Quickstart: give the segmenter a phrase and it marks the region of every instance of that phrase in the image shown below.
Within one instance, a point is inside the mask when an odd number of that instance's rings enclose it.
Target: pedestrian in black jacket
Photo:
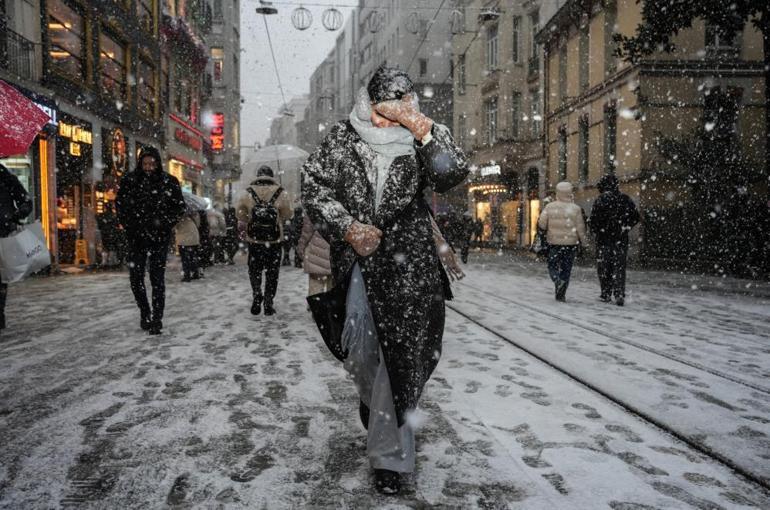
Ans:
[[[31,214],[33,207],[31,198],[16,176],[10,172],[7,168],[0,164],[0,237],[7,237],[14,232],[22,221]],[[5,329],[6,325],[5,312],[8,284],[0,282],[0,330]]]
[[[618,306],[624,306],[627,257],[629,241],[629,232],[639,221],[639,215],[636,205],[629,196],[620,192],[618,180],[614,175],[605,175],[599,180],[598,187],[601,194],[594,203],[590,218],[590,227],[596,238],[597,248],[597,267],[601,290],[600,299],[605,302],[609,302],[614,294]]]
[[[178,223],[185,211],[185,204],[178,180],[163,171],[159,152],[151,147],[145,147],[140,154],[136,169],[126,174],[121,180],[116,201],[118,218],[124,229],[128,244],[131,287],[141,314],[140,327],[154,335],[161,333],[165,301],[165,267],[173,227]],[[152,290],[152,309],[148,301],[144,279],[148,258],[150,279]]]
[[[422,195],[427,186],[442,194],[463,181],[468,171],[465,157],[446,130],[419,112],[412,82],[401,70],[380,68],[365,89],[360,89],[355,107],[348,120],[335,125],[303,167],[302,202],[307,214],[329,242],[335,294],[347,295],[345,315],[338,317],[342,343],[350,349],[345,364],[359,388],[361,420],[368,430],[367,453],[375,474],[376,489],[390,495],[400,490],[400,473],[413,472],[415,463],[414,432],[407,420],[408,413],[415,410],[424,386],[439,361],[445,317],[444,300],[449,297],[448,278],[438,257],[429,208]]]

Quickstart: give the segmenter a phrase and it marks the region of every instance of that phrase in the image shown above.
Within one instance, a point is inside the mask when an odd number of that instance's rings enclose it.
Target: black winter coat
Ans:
[[[25,218],[31,214],[33,207],[32,201],[28,194],[16,176],[9,171],[6,167],[0,164],[0,237],[6,237],[15,231],[18,224]]]
[[[415,408],[423,388],[439,360],[444,324],[444,299],[450,297],[448,279],[440,262],[433,236],[429,209],[423,197],[424,189],[429,186],[441,194],[463,181],[468,172],[465,156],[445,129],[433,128],[433,141],[423,146],[416,145],[416,156],[398,156],[392,164],[379,207],[375,213],[375,194],[367,175],[365,160],[370,150],[348,121],[336,124],[303,167],[302,199],[305,211],[330,244],[333,280],[346,289],[353,265],[358,262],[364,278],[368,298],[388,372],[399,424],[403,423],[405,411]],[[369,257],[359,257],[343,237],[354,220],[377,227],[383,232],[380,247]]]
[[[163,172],[158,155],[158,165],[155,172],[148,174],[139,167],[123,176],[121,180],[116,201],[118,220],[122,224],[129,242],[167,243],[170,239],[172,229],[185,214],[185,203],[178,180],[173,176]]]
[[[640,218],[636,205],[630,197],[617,190],[603,192],[595,202],[592,209],[590,219],[590,229],[595,235],[599,244],[609,244],[628,240],[628,232],[639,222]]]

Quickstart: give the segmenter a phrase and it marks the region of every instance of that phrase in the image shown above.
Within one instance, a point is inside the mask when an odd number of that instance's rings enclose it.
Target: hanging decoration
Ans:
[[[343,16],[341,12],[335,8],[330,8],[323,12],[322,19],[322,23],[324,27],[329,31],[334,31],[338,30],[342,27],[343,21]]]
[[[298,30],[303,31],[307,29],[312,25],[313,19],[312,13],[307,9],[302,6],[300,6],[293,11],[291,17],[292,23],[294,27]]]
[[[384,13],[375,10],[370,13],[367,19],[367,24],[368,28],[371,33],[376,33],[380,31],[384,25]]]
[[[456,35],[464,33],[465,20],[462,12],[458,10],[454,10],[450,16],[450,20],[451,34]]]
[[[416,11],[410,14],[407,19],[406,23],[406,27],[409,32],[416,35],[419,31],[421,22],[419,13]]]

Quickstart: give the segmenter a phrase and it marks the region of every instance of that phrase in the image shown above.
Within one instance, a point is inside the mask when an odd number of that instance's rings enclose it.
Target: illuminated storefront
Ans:
[[[183,190],[202,196],[204,195],[204,188],[203,173],[205,169],[203,152],[204,142],[204,136],[202,132],[176,115],[169,114],[169,131],[170,138],[167,139],[167,153],[168,157],[167,168],[168,172],[179,180]]]

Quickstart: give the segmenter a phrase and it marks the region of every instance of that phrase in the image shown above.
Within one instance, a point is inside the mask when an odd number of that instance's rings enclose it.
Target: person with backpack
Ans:
[[[636,205],[629,196],[620,192],[617,176],[611,175],[605,175],[599,181],[597,187],[601,194],[594,203],[590,217],[590,228],[596,237],[597,249],[597,267],[601,290],[600,300],[609,303],[614,294],[617,306],[624,306],[627,257],[629,242],[629,232],[639,222],[640,218]]]
[[[292,210],[288,196],[281,186],[275,181],[273,170],[268,166],[263,166],[258,169],[256,178],[241,196],[237,204],[237,215],[239,222],[245,224],[245,239],[248,244],[248,266],[253,295],[251,312],[254,316],[260,314],[264,303],[264,315],[275,315],[274,300],[277,289],[280,266],[282,257],[283,227],[285,221],[291,218]],[[262,289],[262,275],[264,271],[266,278],[264,293]]]

